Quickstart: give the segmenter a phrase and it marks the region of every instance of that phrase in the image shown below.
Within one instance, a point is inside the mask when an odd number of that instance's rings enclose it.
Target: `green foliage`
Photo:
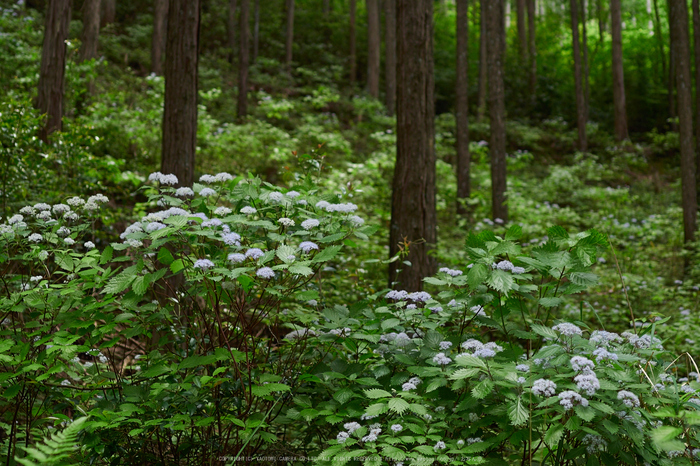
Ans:
[[[34,466],[38,465],[51,466],[57,466],[73,464],[72,460],[70,460],[71,453],[75,451],[78,444],[78,437],[87,418],[83,417],[76,420],[68,425],[63,431],[52,434],[50,438],[45,438],[42,443],[37,443],[36,448],[28,447],[24,448],[28,456],[27,458],[14,458],[17,462],[25,466]]]

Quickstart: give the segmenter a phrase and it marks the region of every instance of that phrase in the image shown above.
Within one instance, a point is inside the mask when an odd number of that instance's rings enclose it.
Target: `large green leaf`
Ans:
[[[518,397],[514,402],[509,403],[508,414],[512,424],[516,426],[521,425],[527,422],[529,415],[528,411],[522,402],[522,398]]]

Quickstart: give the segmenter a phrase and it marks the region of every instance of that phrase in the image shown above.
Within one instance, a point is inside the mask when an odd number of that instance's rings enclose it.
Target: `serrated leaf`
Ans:
[[[582,286],[592,286],[598,283],[598,276],[592,273],[576,272],[572,272],[568,277],[571,282],[577,285]]]
[[[133,282],[132,287],[132,291],[139,296],[143,296],[147,290],[152,278],[151,274],[147,274],[142,276],[138,276]]]
[[[381,389],[369,389],[364,391],[366,397],[371,399],[388,398],[392,396],[391,393]]]
[[[485,379],[475,385],[471,392],[473,397],[477,399],[483,399],[492,392],[494,387],[494,383],[489,379]]]
[[[179,364],[178,368],[180,370],[199,366],[213,364],[217,359],[217,355],[199,355],[186,358]]]
[[[333,394],[333,398],[341,404],[341,405],[344,404],[352,398],[354,394],[353,390],[349,388],[344,388],[338,391],[337,391]]]
[[[314,271],[310,267],[298,264],[292,264],[288,269],[289,272],[293,274],[301,275],[306,277],[310,276],[314,274]]]
[[[283,244],[278,247],[276,251],[276,255],[282,262],[286,263],[290,263],[294,261],[294,259],[290,259],[290,257],[294,257],[296,252],[294,248]]]
[[[503,270],[495,269],[491,274],[486,281],[486,284],[493,289],[501,293],[507,297],[509,292],[514,288],[515,284],[514,278],[511,273]]]
[[[539,300],[539,304],[546,308],[550,308],[558,306],[563,303],[563,299],[556,297],[544,297]]]
[[[483,264],[474,264],[471,268],[467,274],[467,278],[468,286],[472,289],[477,288],[488,276],[488,272],[489,270],[487,266]]]
[[[422,280],[426,283],[439,286],[445,285],[447,282],[443,280],[433,277],[427,277]]]
[[[315,255],[311,262],[316,263],[325,262],[334,258],[339,252],[342,248],[342,245],[333,245],[325,248]]]
[[[159,251],[157,256],[157,260],[162,264],[166,266],[168,266],[175,260],[171,252],[165,247],[161,247]]]
[[[666,451],[685,451],[685,444],[676,438],[684,431],[681,427],[663,426],[651,430],[651,437],[656,447],[661,450]]]
[[[470,378],[480,373],[480,370],[476,368],[462,368],[464,369],[459,369],[452,373],[449,378],[452,380],[458,380]]]
[[[533,331],[539,335],[552,340],[557,340],[559,337],[557,333],[553,329],[537,324],[533,324],[531,327],[532,331]]]
[[[510,241],[518,240],[522,235],[522,228],[518,225],[512,225],[507,231],[505,235],[505,240],[512,240]]]
[[[477,367],[481,368],[486,369],[486,365],[481,359],[465,353],[461,353],[461,354],[455,357],[455,361],[458,365],[465,366]]]
[[[400,415],[402,415],[409,407],[409,403],[404,400],[400,398],[391,398],[388,403],[389,410],[393,411]]]
[[[556,423],[549,428],[545,434],[544,439],[545,443],[552,449],[559,441],[561,437],[564,432],[564,425]]]
[[[393,328],[401,323],[400,319],[394,318],[390,318],[383,321],[382,320],[381,326],[383,330],[387,330],[388,329]]]
[[[427,414],[427,412],[426,408],[422,405],[414,403],[413,403],[409,405],[409,409],[416,414],[421,415]]]
[[[521,247],[511,241],[502,241],[495,246],[490,252],[493,256],[500,256],[504,255],[515,256],[521,252]]]
[[[365,411],[365,413],[369,416],[377,416],[384,413],[388,410],[387,404],[382,402],[380,403],[376,403],[369,406]]]
[[[104,294],[116,294],[121,292],[128,288],[130,284],[134,281],[135,277],[135,271],[128,271],[128,269],[123,272],[112,278],[104,288]]]
[[[403,451],[396,447],[392,446],[385,446],[382,450],[382,455],[387,457],[395,461],[401,461],[405,459],[407,455]]]
[[[508,408],[508,414],[512,424],[515,426],[518,426],[526,423],[529,417],[528,411],[523,404],[520,396],[513,402],[512,402]]]
[[[427,394],[428,393],[433,391],[440,387],[444,386],[447,384],[447,380],[443,378],[435,378],[428,383],[425,390]]]
[[[181,271],[184,267],[182,259],[177,259],[179,260],[176,260],[170,264],[170,269],[173,274],[176,274]]]

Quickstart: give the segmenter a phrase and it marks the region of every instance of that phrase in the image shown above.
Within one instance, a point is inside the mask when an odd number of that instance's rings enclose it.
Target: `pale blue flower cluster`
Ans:
[[[267,279],[271,279],[275,277],[275,274],[273,270],[269,267],[263,267],[259,269],[258,269],[256,273],[258,277]]]
[[[319,248],[317,244],[313,242],[309,241],[303,241],[299,246],[303,253],[307,254],[311,252],[313,250],[318,250]]]
[[[439,272],[441,272],[453,277],[459,276],[463,274],[464,273],[460,270],[451,269],[446,267],[439,268]]]
[[[201,269],[204,271],[214,267],[215,265],[211,260],[207,259],[200,259],[196,260],[193,266],[196,269]]]
[[[578,405],[586,407],[590,404],[587,399],[582,397],[581,395],[574,391],[569,390],[561,392],[558,396],[560,400],[560,405],[564,407],[564,409],[568,411],[574,407],[574,405]]]
[[[301,223],[302,228],[306,229],[304,230],[309,230],[315,227],[319,226],[320,222],[318,220],[314,219],[307,219]]]
[[[554,396],[556,392],[557,385],[553,381],[545,379],[537,379],[533,384],[532,389],[532,393],[536,395],[548,397]]]

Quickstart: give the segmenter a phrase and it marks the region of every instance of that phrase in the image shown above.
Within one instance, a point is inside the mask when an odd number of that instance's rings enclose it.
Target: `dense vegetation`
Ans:
[[[41,140],[47,117],[35,109],[48,1],[0,3],[0,368],[0,457],[5,464],[327,464],[696,464],[700,459],[700,378],[697,363],[700,285],[697,245],[684,237],[679,122],[670,71],[668,5],[638,0],[622,1],[624,66],[629,138],[616,141],[608,2],[590,1],[586,11],[589,88],[586,150],[580,150],[569,9],[554,1],[537,1],[536,93],[532,94],[513,3],[512,19],[506,20],[505,79],[508,221],[493,217],[489,118],[479,110],[480,2],[470,2],[468,42],[470,196],[459,202],[456,177],[455,2],[435,2],[433,21],[437,244],[429,252],[438,269],[423,279],[423,292],[388,281],[388,264],[410,269],[407,254],[422,243],[402,242],[395,256],[389,257],[393,175],[397,152],[397,116],[364,88],[369,57],[365,1],[357,4],[356,76],[348,70],[348,2],[296,0],[291,65],[285,48],[286,0],[260,0],[258,21],[251,10],[250,27],[259,31],[250,66],[247,117],[237,114],[239,54],[231,50],[227,32],[228,0],[201,1],[195,169],[191,186],[181,186],[170,173],[160,173],[165,79],[152,71],[153,8],[140,1],[118,1],[112,19],[103,17],[97,59],[80,54],[88,0],[74,2],[67,46],[62,129]]]

